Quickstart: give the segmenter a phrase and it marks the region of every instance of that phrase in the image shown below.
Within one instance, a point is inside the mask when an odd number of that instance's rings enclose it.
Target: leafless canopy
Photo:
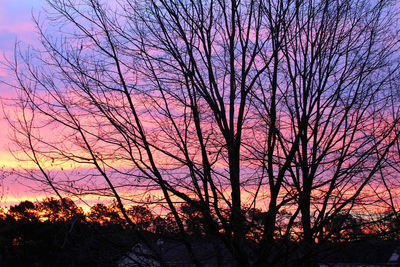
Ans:
[[[207,233],[218,236],[240,266],[252,264],[269,265],[283,258],[274,240],[294,241],[303,245],[304,265],[310,264],[319,245],[337,235],[343,228],[348,217],[389,208],[396,210],[389,190],[396,186],[398,153],[399,119],[398,79],[399,75],[399,27],[392,0],[300,0],[222,1],[156,0],[111,2],[95,0],[49,0],[46,20],[36,20],[42,47],[18,54],[10,65],[15,73],[18,96],[16,117],[10,120],[15,130],[15,140],[19,153],[35,163],[41,170],[30,170],[27,177],[41,181],[61,195],[65,193],[80,195],[95,194],[114,197],[128,223],[134,224],[124,210],[129,201],[145,204],[172,213],[184,240],[187,235],[185,226],[179,215],[181,202],[201,212]],[[249,241],[248,220],[258,225],[250,234],[259,233],[256,257],[242,248]],[[262,210],[261,219],[256,221],[255,208]],[[191,242],[185,242],[190,253]]]

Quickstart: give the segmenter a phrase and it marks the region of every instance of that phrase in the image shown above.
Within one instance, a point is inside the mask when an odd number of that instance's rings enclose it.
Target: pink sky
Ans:
[[[0,6],[0,81],[10,81],[10,78],[3,64],[6,58],[11,58],[13,54],[14,46],[17,41],[26,44],[34,45],[36,41],[35,28],[32,19],[32,14],[38,15],[45,2],[44,0],[2,0]],[[14,203],[17,201],[32,197],[32,190],[21,184],[21,181],[15,181],[15,177],[7,177],[0,180],[0,205],[3,206],[6,202],[10,201]],[[10,168],[17,167],[17,163],[9,152],[9,140],[10,130],[7,123],[4,118],[4,115],[1,111],[0,124],[0,168]],[[14,90],[0,83],[0,102],[5,98],[10,98],[14,96]]]
[[[35,27],[32,18],[32,14],[38,15],[45,4],[45,0],[1,0],[0,9],[0,80],[11,82],[13,79],[8,76],[7,71],[1,63],[7,58],[12,58],[14,46],[17,41],[27,45],[33,45],[37,44],[37,38],[35,32]],[[14,204],[20,201],[27,199],[33,200],[42,198],[50,195],[40,191],[40,187],[21,179],[17,180],[17,177],[11,175],[5,178],[0,177],[0,206]],[[9,151],[10,142],[8,137],[11,133],[8,124],[4,118],[4,114],[0,111],[0,168],[10,169],[11,168],[19,168],[19,164],[14,158]],[[12,98],[14,94],[13,89],[0,83],[0,100]],[[37,190],[32,190],[33,186]]]

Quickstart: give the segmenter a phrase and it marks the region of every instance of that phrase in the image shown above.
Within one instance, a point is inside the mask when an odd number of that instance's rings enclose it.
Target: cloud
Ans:
[[[0,6],[0,51],[13,51],[14,44],[17,39],[25,42],[29,42],[35,39],[34,37],[35,27],[32,18],[32,14],[38,14],[42,6],[44,6],[44,0],[3,0]]]
[[[9,51],[14,49],[14,45],[16,40],[17,40],[17,34],[14,32],[8,31],[10,30],[2,29],[4,30],[0,30],[0,50],[5,51]]]
[[[20,24],[24,22],[30,22],[32,17],[32,12],[39,11],[40,7],[44,5],[44,0],[3,0],[0,9],[0,23],[2,27],[6,26],[13,27]]]
[[[45,0],[1,0],[0,9],[0,61],[3,61],[4,57],[11,58],[14,50],[15,41],[20,41],[32,44],[34,44],[36,39],[35,32],[35,26],[32,20],[32,13],[37,15],[41,8],[45,4]],[[8,124],[3,117],[4,115],[0,110],[0,164],[11,166],[16,164],[8,150]],[[0,104],[1,102],[1,98],[8,98],[14,96],[14,90],[4,84],[0,84]],[[0,66],[0,79],[4,81],[10,78],[4,66]]]

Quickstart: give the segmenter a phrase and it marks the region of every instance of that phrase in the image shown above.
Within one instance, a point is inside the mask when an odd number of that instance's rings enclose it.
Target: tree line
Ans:
[[[129,229],[130,225],[125,220],[116,204],[104,204],[100,203],[92,205],[86,213],[70,199],[66,198],[61,201],[54,198],[47,198],[40,202],[24,201],[1,210],[0,219],[3,225],[10,224],[31,223],[48,225],[71,224],[71,229],[76,222],[101,227],[121,227],[121,229]],[[358,217],[340,214],[326,226],[333,229],[338,228],[330,238],[330,242],[346,242],[364,240],[371,237],[396,240],[400,238],[400,223],[391,210],[380,214],[370,214]],[[171,212],[161,215],[157,215],[145,206],[131,205],[127,210],[129,217],[141,231],[151,232],[161,237],[179,234],[179,228],[175,221]],[[184,223],[185,229],[190,235],[199,236],[206,236],[210,234],[206,228],[203,215],[194,208],[183,203],[179,208],[179,215]],[[249,209],[245,212],[246,224],[246,238],[256,243],[260,242],[262,237],[261,233],[264,215],[260,209]],[[19,235],[16,231],[14,236],[9,236],[8,244],[17,245],[31,241]],[[283,220],[289,216],[284,210],[279,216],[280,222],[278,229],[284,229],[289,221]],[[278,240],[284,237],[280,231],[276,231],[274,238]],[[334,231],[330,228],[325,231]]]

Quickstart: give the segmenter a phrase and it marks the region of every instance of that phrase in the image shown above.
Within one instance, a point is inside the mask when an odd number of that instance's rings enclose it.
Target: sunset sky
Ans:
[[[12,76],[6,68],[7,59],[12,61],[15,45],[16,43],[20,43],[22,47],[22,51],[30,45],[34,46],[38,46],[38,39],[34,23],[32,17],[44,18],[43,10],[46,4],[46,0],[1,0],[0,11],[0,64],[0,81],[4,81],[9,83],[13,83]],[[46,196],[37,185],[22,179],[17,180],[14,174],[6,177],[0,177],[0,206],[18,202],[25,199],[38,200]],[[5,110],[5,114],[0,111],[0,125],[1,129],[0,134],[0,167],[6,170],[10,170],[14,168],[21,168],[21,163],[17,162],[9,151],[10,149],[10,143],[9,136],[12,134],[7,122],[4,118],[8,111],[7,106],[15,95],[14,89],[0,82],[0,100]],[[49,132],[53,137],[58,135],[53,132]],[[158,102],[154,102],[154,107],[158,106]],[[149,117],[148,121],[155,118]],[[165,118],[161,116],[160,121]],[[159,157],[160,162],[163,157]],[[36,189],[35,193],[32,188]],[[170,163],[168,160],[164,162]],[[66,141],[63,138],[62,142]],[[25,163],[24,167],[28,166]]]
[[[34,45],[37,41],[34,24],[32,20],[32,14],[39,15],[41,8],[45,5],[45,0],[2,0],[0,6],[0,62],[4,64],[5,58],[12,58],[14,47],[16,42],[21,42],[28,45]],[[2,181],[0,192],[1,196],[0,205],[4,205],[8,201],[14,202],[28,197],[33,196],[31,190],[23,186],[13,178],[8,177]],[[0,167],[10,168],[18,167],[18,164],[9,152],[9,139],[10,131],[7,123],[4,119],[3,111],[0,121]],[[0,98],[7,98],[13,97],[14,93],[13,89],[0,83]],[[0,80],[5,81],[10,81],[9,75],[3,64],[0,65]]]

